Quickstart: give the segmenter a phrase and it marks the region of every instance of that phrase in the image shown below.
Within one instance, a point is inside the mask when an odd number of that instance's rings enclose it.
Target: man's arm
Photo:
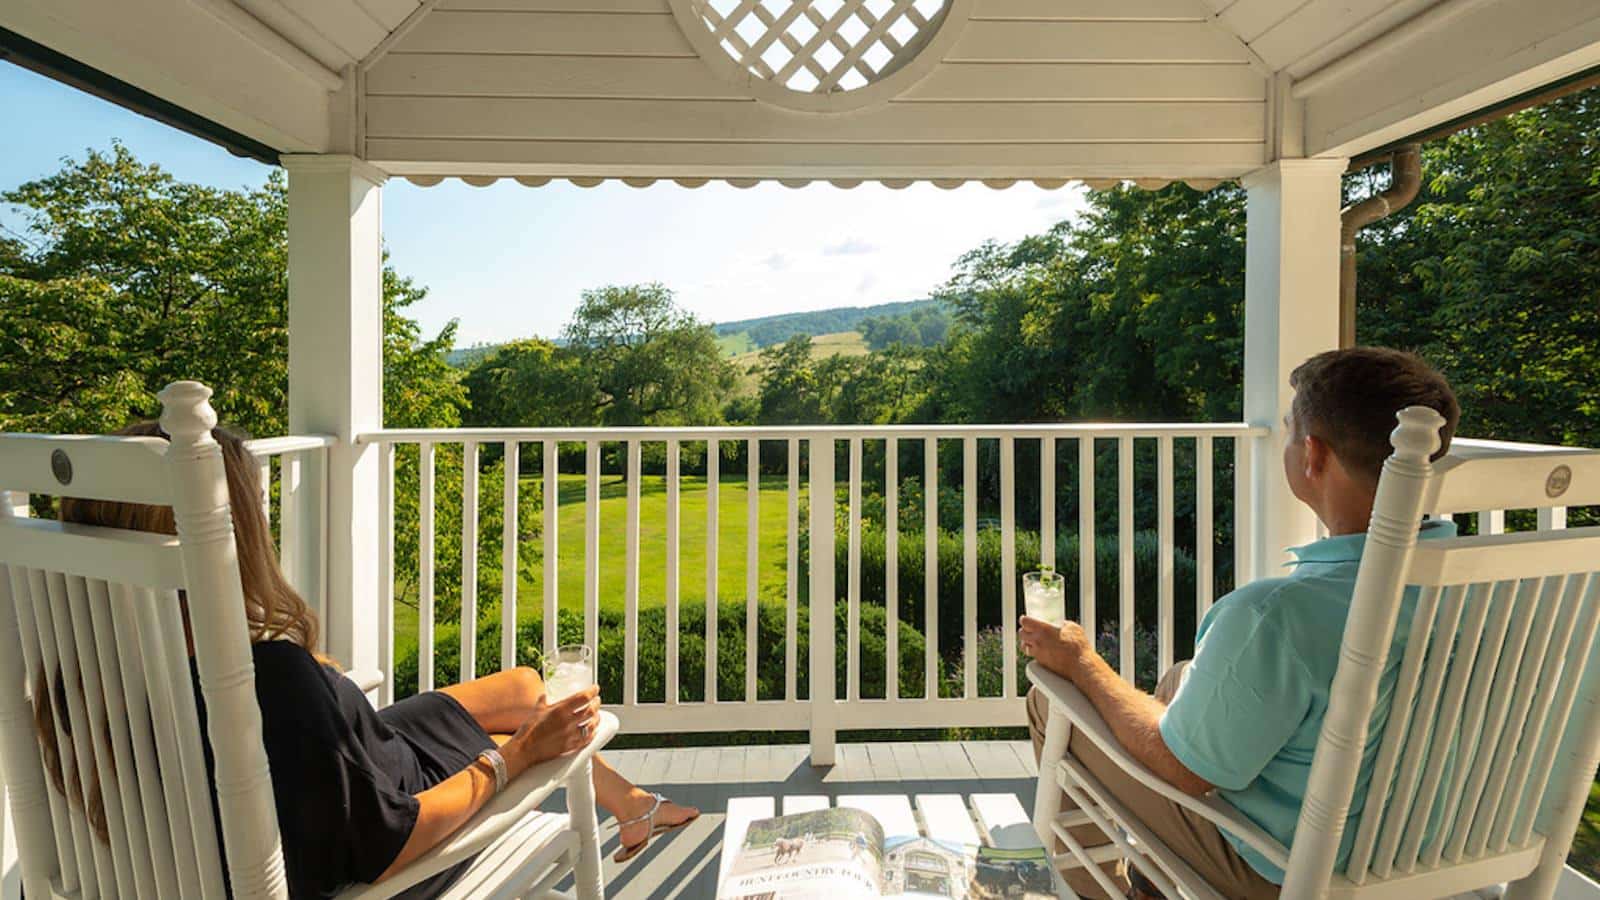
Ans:
[[[1080,626],[1070,621],[1060,628],[1039,620],[1023,616],[1020,635],[1023,648],[1046,668],[1070,680],[1088,699],[1105,720],[1119,743],[1136,759],[1164,780],[1185,793],[1197,796],[1210,792],[1215,787],[1185,766],[1171,751],[1161,734],[1159,725],[1165,706],[1123,679],[1097,654]]]

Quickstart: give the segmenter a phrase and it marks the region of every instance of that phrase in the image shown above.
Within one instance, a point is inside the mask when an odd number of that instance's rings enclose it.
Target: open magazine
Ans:
[[[831,808],[753,821],[718,893],[719,900],[847,900],[893,896],[982,900],[1054,900],[1057,896],[1044,848],[1010,849],[956,845],[916,835],[886,835],[878,821],[868,812],[847,808]]]

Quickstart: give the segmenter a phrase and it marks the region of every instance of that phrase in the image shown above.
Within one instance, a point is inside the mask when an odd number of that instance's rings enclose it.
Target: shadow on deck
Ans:
[[[854,794],[881,795],[1008,793],[1016,795],[1025,809],[1031,809],[1037,771],[1030,743],[1023,741],[926,742],[839,744],[836,765],[822,769],[810,766],[807,745],[621,750],[602,754],[619,772],[642,787],[701,809],[702,817],[679,831],[656,839],[647,851],[622,865],[610,861],[619,846],[615,820],[602,812],[601,832],[608,899],[623,900],[674,898],[709,900],[715,897],[724,818],[729,800],[740,797],[774,797],[780,811],[785,797],[826,796],[832,806],[837,796]],[[564,810],[565,796],[558,792],[546,808]]]

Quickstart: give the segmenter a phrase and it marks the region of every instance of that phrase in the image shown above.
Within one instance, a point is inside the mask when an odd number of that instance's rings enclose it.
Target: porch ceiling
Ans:
[[[0,26],[286,153],[354,153],[388,172],[424,182],[442,177],[548,179],[784,180],[788,183],[931,180],[940,183],[1133,179],[1207,182],[1236,177],[1279,157],[1352,155],[1600,64],[1600,7],[1591,0],[947,0],[924,34],[902,41],[881,82],[851,93],[790,95],[752,50],[741,62],[727,58],[705,4],[788,23],[783,0],[446,0],[13,0],[0,8]],[[860,0],[886,19],[906,4]]]

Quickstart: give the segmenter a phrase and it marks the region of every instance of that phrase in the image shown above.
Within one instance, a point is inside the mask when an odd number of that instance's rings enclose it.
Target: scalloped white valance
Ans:
[[[779,179],[745,178],[713,179],[704,178],[596,177],[570,176],[561,178],[546,176],[451,176],[415,174],[398,176],[418,186],[432,187],[454,177],[473,187],[486,187],[506,177],[528,187],[542,187],[554,181],[566,181],[579,187],[595,187],[607,181],[619,181],[633,188],[645,188],[660,182],[669,182],[689,189],[700,188],[713,181],[719,181],[743,190],[764,182],[775,182],[791,189],[797,189],[815,184],[825,184],[844,189],[852,189],[870,181],[897,190],[924,181],[942,189],[951,190],[969,183],[980,183],[992,189],[1002,190],[1019,183],[1029,183],[1047,190],[1056,190],[1073,183],[1079,183],[1092,190],[1104,190],[1127,184],[1150,190],[1157,190],[1181,182],[1196,190],[1208,191],[1222,183],[1224,179],[1022,179]]]

